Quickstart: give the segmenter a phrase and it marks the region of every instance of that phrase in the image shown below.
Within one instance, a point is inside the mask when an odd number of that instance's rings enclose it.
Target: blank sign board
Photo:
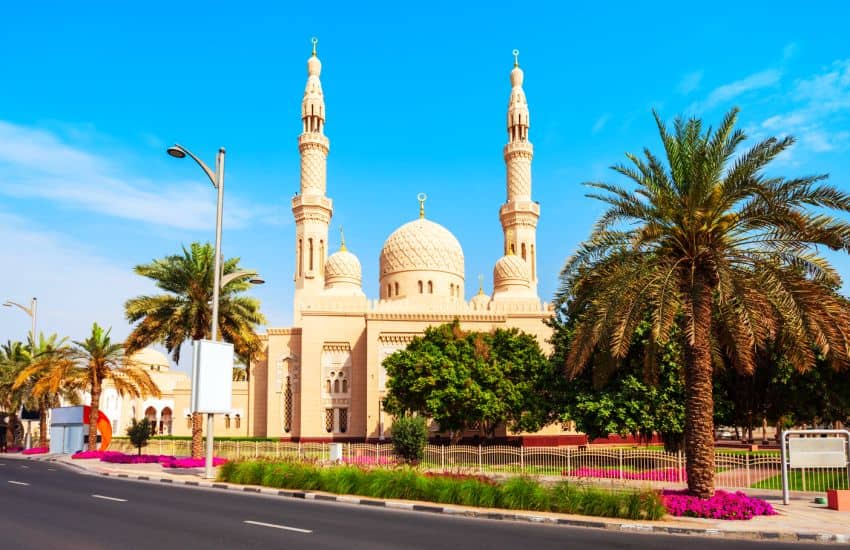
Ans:
[[[846,438],[830,437],[802,438],[792,437],[788,439],[789,464],[791,468],[841,468],[847,466],[848,462],[847,453],[847,442]]]
[[[193,366],[192,397],[193,411],[204,413],[226,413],[231,410],[232,382],[234,359],[233,344],[203,340],[194,341],[193,354]]]

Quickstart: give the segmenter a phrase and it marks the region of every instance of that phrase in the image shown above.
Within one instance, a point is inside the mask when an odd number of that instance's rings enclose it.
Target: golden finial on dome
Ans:
[[[420,205],[420,209],[419,213],[420,219],[423,219],[425,215],[424,204],[427,199],[427,195],[424,193],[419,193],[417,196],[417,200],[418,200]]]
[[[341,243],[340,247],[340,251],[347,251],[346,244],[345,246],[345,241],[343,227],[341,224],[339,228],[340,233]]]
[[[313,56],[317,56],[317,46],[318,40],[316,37],[312,37],[311,41],[312,43],[312,54]]]
[[[483,289],[483,284],[484,278],[483,274],[479,273],[478,277],[479,281],[479,289],[478,293],[479,295],[483,295],[484,294]]]
[[[519,50],[515,49],[512,52],[515,59],[514,67],[519,67],[518,58],[519,54]]]

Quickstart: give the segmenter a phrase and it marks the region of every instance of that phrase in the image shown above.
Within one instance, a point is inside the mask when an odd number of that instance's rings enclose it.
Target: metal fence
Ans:
[[[683,453],[671,453],[660,450],[593,446],[571,447],[536,447],[452,445],[430,445],[426,447],[421,467],[426,469],[488,474],[525,474],[621,485],[649,485],[669,488],[686,487],[685,458]],[[778,452],[715,451],[716,483],[717,488],[736,489],[750,488],[781,490],[780,456]],[[265,441],[215,441],[215,455],[230,459],[250,459],[255,458],[322,462],[330,459],[329,443],[300,443]],[[830,488],[849,488],[845,469],[819,468],[792,471],[791,487],[793,491],[822,492]],[[360,465],[392,465],[398,462],[391,444],[343,443],[343,462]],[[190,455],[190,440],[152,440],[145,449],[146,453],[182,456]],[[128,440],[113,440],[112,449],[130,452],[134,449]]]

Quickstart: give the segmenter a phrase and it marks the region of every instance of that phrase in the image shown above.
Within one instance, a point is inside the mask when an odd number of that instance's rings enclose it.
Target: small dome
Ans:
[[[478,311],[485,311],[489,309],[489,305],[491,300],[490,296],[483,293],[482,290],[471,299],[471,303],[473,310]]]
[[[449,273],[462,279],[464,275],[464,258],[461,245],[451,232],[442,226],[423,217],[403,225],[388,237],[383,247],[380,257],[380,271],[381,277],[404,271],[435,271]]]
[[[522,284],[529,286],[530,277],[527,263],[519,257],[515,255],[506,255],[499,259],[495,265],[494,270],[494,282],[495,286],[501,286],[505,284]]]
[[[361,265],[357,257],[349,251],[342,249],[328,257],[325,267],[326,288],[339,284],[350,284],[361,288],[362,280],[362,272]]]

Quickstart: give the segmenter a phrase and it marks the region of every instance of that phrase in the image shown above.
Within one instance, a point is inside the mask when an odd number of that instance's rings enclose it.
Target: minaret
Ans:
[[[530,289],[537,295],[536,229],[540,211],[539,206],[531,197],[531,164],[533,156],[533,147],[528,138],[529,122],[529,112],[525,94],[522,87],[524,75],[519,66],[518,59],[519,51],[513,50],[515,62],[510,75],[512,88],[508,108],[507,120],[508,142],[504,148],[504,157],[507,175],[507,201],[500,209],[500,219],[504,233],[504,255],[517,255],[527,262],[530,276]]]
[[[329,148],[329,139],[324,135],[325,107],[320,79],[321,65],[316,52],[317,38],[312,38],[313,48],[311,57],[307,61],[308,78],[302,103],[302,117],[303,127],[298,143],[301,160],[300,191],[291,201],[296,226],[295,289],[293,322],[297,327],[300,323],[300,312],[305,298],[319,295],[324,287],[324,270],[327,253],[329,224],[332,216],[332,202],[326,195],[326,161]]]

